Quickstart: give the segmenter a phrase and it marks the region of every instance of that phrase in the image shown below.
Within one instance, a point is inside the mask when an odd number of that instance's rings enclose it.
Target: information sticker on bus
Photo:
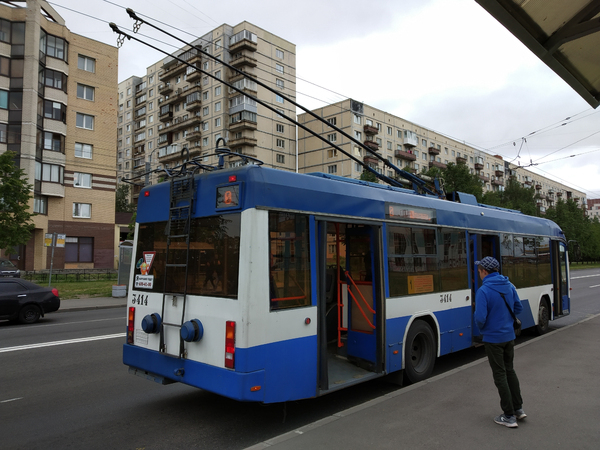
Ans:
[[[434,291],[433,275],[420,275],[416,276],[408,276],[408,294],[418,294],[432,292]]]
[[[146,289],[151,289],[153,288],[154,276],[152,275],[136,275],[135,278],[134,286],[135,288]]]
[[[419,222],[435,223],[436,215],[435,210],[413,206],[385,202],[386,214],[386,218],[407,220]]]

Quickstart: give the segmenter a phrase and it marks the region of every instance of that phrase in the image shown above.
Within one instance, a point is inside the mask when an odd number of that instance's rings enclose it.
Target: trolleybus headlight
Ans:
[[[196,342],[200,340],[203,336],[203,327],[201,323],[198,319],[193,319],[184,323],[181,327],[180,335],[183,340],[187,342]]]
[[[154,334],[159,332],[162,321],[161,316],[157,313],[152,313],[154,314],[147,315],[143,318],[142,323],[142,327],[143,331],[149,334]]]

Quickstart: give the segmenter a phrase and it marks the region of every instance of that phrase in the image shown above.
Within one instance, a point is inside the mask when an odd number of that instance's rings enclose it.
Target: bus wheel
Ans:
[[[549,328],[549,320],[550,314],[547,301],[543,298],[540,302],[538,313],[538,324],[536,327],[536,331],[538,335],[542,335],[548,332]]]
[[[434,366],[436,355],[434,335],[430,326],[425,322],[421,320],[417,320],[412,325],[408,333],[405,348],[405,372],[409,381],[415,383],[426,379],[430,376]]]

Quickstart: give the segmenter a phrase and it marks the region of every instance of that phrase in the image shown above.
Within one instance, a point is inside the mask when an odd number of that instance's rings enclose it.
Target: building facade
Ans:
[[[51,252],[43,245],[46,233],[66,234],[65,248],[55,248],[53,268],[113,268],[115,263],[114,252],[114,217],[116,174],[114,168],[117,112],[117,49],[113,47],[70,32],[61,16],[46,1],[0,3],[0,100],[0,144],[0,153],[9,150],[17,154],[16,160],[34,187],[34,196],[29,206],[37,215],[33,218],[35,229],[29,242],[9,256],[22,270],[38,270],[50,268]]]
[[[525,186],[536,190],[538,207],[542,213],[560,198],[574,200],[585,207],[586,195],[567,186],[505,161],[501,156],[489,154],[398,117],[351,99],[346,100],[311,111],[361,142],[398,167],[413,173],[419,173],[432,167],[444,168],[450,163],[464,164],[468,166],[472,174],[477,174],[484,185],[484,191],[502,191],[510,176]],[[359,178],[363,171],[362,165],[352,160],[334,148],[303,129],[298,129],[298,163],[300,172],[322,172],[344,177]],[[387,176],[394,177],[394,173],[376,157],[317,119],[305,113],[298,116],[298,122],[368,165],[379,173],[385,170]]]
[[[587,202],[587,209],[586,213],[592,220],[596,217],[599,221],[600,219],[600,199],[588,199]]]
[[[248,22],[243,22],[235,26],[222,25],[194,41],[188,46],[148,67],[145,76],[133,76],[119,84],[119,105],[117,151],[117,172],[119,179],[135,177],[139,185],[158,181],[156,175],[147,178],[144,174],[149,169],[158,169],[177,166],[186,158],[196,158],[205,164],[215,165],[218,161],[215,151],[218,139],[223,138],[232,151],[260,159],[268,166],[285,170],[296,170],[296,127],[285,120],[279,113],[295,117],[295,107],[281,96],[259,86],[250,78],[227,68],[219,62],[198,52],[195,46],[272,87],[296,101],[295,45]],[[229,166],[240,164],[242,158],[230,155],[224,163]],[[273,105],[278,111],[273,112],[258,103],[252,97]],[[141,189],[140,185],[132,187],[132,201],[136,201]],[[223,83],[226,82],[244,91],[239,92]],[[177,57],[196,67],[191,67],[175,58]]]

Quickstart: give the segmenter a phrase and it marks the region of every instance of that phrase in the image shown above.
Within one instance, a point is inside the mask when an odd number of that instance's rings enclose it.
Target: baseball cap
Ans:
[[[498,271],[500,266],[498,261],[495,258],[488,256],[484,257],[481,261],[477,261],[476,260],[475,265],[479,265],[484,269],[489,272],[496,271]]]

